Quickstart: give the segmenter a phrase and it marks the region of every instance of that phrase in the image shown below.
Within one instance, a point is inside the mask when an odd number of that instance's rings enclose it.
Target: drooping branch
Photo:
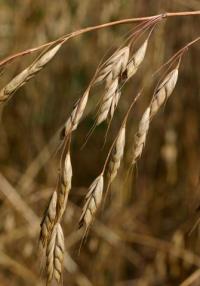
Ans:
[[[20,57],[30,54],[59,43],[67,40],[67,39],[76,37],[85,33],[110,27],[118,25],[127,24],[151,20],[158,17],[165,19],[165,18],[174,17],[195,16],[200,16],[200,10],[196,11],[175,12],[167,12],[165,13],[152,16],[131,18],[119,20],[98,25],[84,28],[71,33],[65,35],[53,41],[48,42],[39,46],[25,50],[21,52],[19,52],[7,57],[4,59],[0,61],[0,67],[2,67]]]

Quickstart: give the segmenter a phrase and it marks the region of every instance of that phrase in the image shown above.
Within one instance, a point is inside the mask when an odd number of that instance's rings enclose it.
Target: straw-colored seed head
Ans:
[[[70,154],[68,151],[65,158],[63,169],[60,171],[62,172],[61,177],[61,182],[60,187],[58,191],[58,196],[57,211],[57,215],[58,219],[61,218],[66,208],[66,206],[70,189],[71,189],[72,171],[72,167],[71,163]]]
[[[40,240],[43,246],[45,246],[51,232],[54,224],[55,223],[56,215],[57,196],[57,192],[55,190],[49,202],[49,204],[42,222],[41,225]]]
[[[71,132],[75,130],[80,122],[81,119],[87,104],[89,93],[90,89],[88,88],[83,95],[76,103],[74,106],[73,110],[65,125],[64,130],[64,136],[66,136]]]
[[[59,283],[61,278],[64,256],[64,237],[62,229],[59,223],[57,223],[54,227],[50,238],[47,247],[46,253],[46,257],[47,279],[48,283],[52,281],[54,277],[58,284]]]
[[[129,54],[130,50],[129,47],[124,47],[123,50],[123,52],[116,62],[113,63],[111,72],[110,73],[108,77],[107,76],[107,81],[106,85],[109,85],[111,81],[112,81],[121,75],[125,70],[127,66],[129,58]]]
[[[123,157],[125,144],[125,134],[126,130],[125,126],[123,126],[120,131],[115,144],[112,154],[111,159],[109,163],[108,170],[108,179],[110,184],[113,181],[117,174],[117,172],[120,166],[121,161]]]
[[[175,87],[178,77],[178,69],[176,68],[170,72],[156,90],[155,95],[151,104],[150,109],[151,109],[150,112],[152,118],[156,113],[157,113],[159,109],[163,104],[169,97],[172,93]]]
[[[108,118],[109,116],[109,120],[111,120],[113,118],[115,110],[116,110],[119,100],[121,96],[121,90],[117,89],[112,99],[111,104],[109,111]]]
[[[56,54],[62,45],[62,43],[59,43],[59,44],[55,46],[51,49],[44,53],[35,61],[27,68],[20,73],[11,80],[0,92],[0,102],[6,100],[15,92],[29,80],[37,74]]]
[[[130,79],[137,71],[140,65],[143,61],[146,53],[148,43],[148,39],[146,39],[144,43],[142,45],[135,53],[127,65],[126,74],[127,72],[127,79]]]
[[[98,73],[98,77],[96,78],[95,83],[101,82],[102,81],[106,79],[107,83],[107,85],[111,83],[110,82],[117,78],[120,74],[124,72],[126,68],[128,62],[130,49],[128,48],[130,47],[126,46],[119,50],[114,53],[108,60],[105,64],[104,68]]]
[[[65,159],[63,173],[63,184],[70,189],[71,187],[72,171],[72,167],[71,163],[70,152],[67,152]]]
[[[107,90],[102,99],[102,101],[99,112],[97,119],[97,125],[98,125],[103,122],[103,121],[107,119],[109,113],[110,107],[111,109],[113,99],[118,88],[118,78],[116,78],[110,85],[107,89]]]
[[[134,147],[134,151],[133,155],[132,164],[135,164],[137,160],[141,155],[145,144],[148,131],[150,122],[150,108],[148,107],[144,113],[141,120],[139,124],[138,130],[135,136]]]
[[[103,189],[104,181],[102,173],[101,175],[96,178],[93,182],[89,188],[88,192],[85,199],[85,203],[82,212],[82,214],[79,221],[79,227],[82,227],[85,223],[86,228],[88,229],[88,228],[91,224],[96,212],[100,205],[102,198]]]

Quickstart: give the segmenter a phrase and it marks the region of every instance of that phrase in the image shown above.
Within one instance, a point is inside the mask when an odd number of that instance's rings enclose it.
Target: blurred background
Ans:
[[[107,125],[103,124],[97,128],[84,149],[80,150],[88,132],[94,121],[95,103],[98,99],[98,92],[93,91],[85,116],[72,140],[73,185],[63,224],[66,244],[66,251],[63,280],[63,285],[95,286],[114,285],[118,286],[179,285],[195,271],[197,280],[189,285],[200,285],[200,246],[199,239],[200,231],[198,227],[189,235],[191,229],[200,215],[197,209],[200,204],[200,96],[199,57],[200,47],[198,43],[189,49],[182,61],[178,83],[172,96],[166,105],[152,121],[144,152],[137,165],[137,169],[127,177],[127,165],[135,131],[142,114],[150,100],[157,80],[151,75],[179,49],[199,35],[200,17],[189,17],[171,18],[159,24],[151,36],[145,60],[135,77],[124,87],[122,97],[111,126],[106,146],[102,149]],[[1,109],[0,130],[0,286],[45,285],[44,274],[40,273],[41,258],[37,254],[39,224],[49,198],[56,184],[59,162],[59,156],[55,151],[59,144],[59,129],[69,115],[74,103],[83,93],[95,71],[99,62],[109,48],[121,45],[124,36],[133,26],[125,25],[86,34],[66,43],[47,67],[17,92],[9,102]],[[119,19],[157,14],[168,11],[200,10],[200,0],[131,1],[127,0],[87,0],[81,1],[75,0],[39,1],[1,0],[0,5],[0,58],[48,42],[77,29]],[[87,188],[101,170],[109,147],[116,135],[124,115],[136,93],[145,85],[144,94],[129,117],[125,158],[118,175],[114,182],[105,207],[99,214],[79,255],[78,250],[81,236],[77,229],[80,211]],[[36,54],[19,59],[7,66],[1,75],[1,87],[32,62]]]

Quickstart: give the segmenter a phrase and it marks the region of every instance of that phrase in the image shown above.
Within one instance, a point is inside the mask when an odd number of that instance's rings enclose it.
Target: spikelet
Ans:
[[[67,136],[70,132],[75,131],[81,119],[87,104],[90,88],[88,88],[83,95],[76,103],[74,106],[73,110],[64,127],[61,133],[65,136]]]
[[[123,157],[125,144],[125,138],[126,128],[125,123],[120,130],[119,134],[116,141],[112,152],[111,159],[108,166],[108,181],[110,185],[116,176],[120,165],[121,161]]]
[[[47,246],[46,255],[46,259],[47,279],[47,284],[49,284],[52,280],[54,277],[58,284],[60,281],[62,272],[64,256],[64,237],[62,229],[59,223],[58,223],[56,224],[55,224],[50,238]]]
[[[121,95],[121,87],[123,83],[130,79],[137,71],[145,56],[147,48],[149,37],[144,41],[141,47],[137,50],[130,60],[129,59],[130,51],[130,47],[125,47],[120,50],[113,55],[107,63],[106,67],[101,72],[99,76],[96,81],[106,80],[106,92],[102,100],[99,113],[97,120],[97,126],[108,118],[112,119],[120,97]]]
[[[127,65],[127,67],[124,73],[126,74],[125,79],[126,77],[126,80],[130,79],[137,71],[139,67],[143,61],[146,53],[148,43],[148,39],[149,39],[148,37],[139,49],[138,49],[132,57]]]
[[[96,212],[100,205],[102,198],[103,189],[104,181],[102,173],[101,175],[96,178],[90,186],[87,194],[85,198],[85,203],[82,212],[79,222],[79,227],[81,227],[84,225],[86,226],[86,230],[88,229],[92,222],[94,218]]]
[[[107,61],[103,67],[103,69],[98,72],[95,82],[96,83],[106,80],[107,82],[106,86],[107,85],[110,84],[113,80],[120,76],[120,74],[124,72],[126,68],[128,62],[130,50],[129,46],[126,46],[115,52]]]
[[[150,114],[152,118],[157,112],[162,105],[169,97],[172,93],[175,87],[178,77],[178,68],[176,68],[173,70],[167,75],[163,81],[158,87],[155,92],[155,94],[152,102],[150,106]]]
[[[63,167],[61,171],[62,172],[61,177],[60,187],[58,193],[57,212],[58,219],[60,219],[62,216],[65,210],[68,198],[69,192],[71,188],[72,172],[72,168],[70,154],[69,149],[66,154]]]
[[[139,157],[141,156],[146,140],[147,135],[149,127],[150,121],[150,108],[148,107],[144,113],[141,120],[139,124],[138,130],[135,136],[134,147],[134,151],[132,161],[132,165],[134,165]]]
[[[12,79],[0,92],[0,102],[2,101],[6,101],[12,95],[22,86],[28,81],[36,75],[56,54],[62,45],[62,43],[60,43],[55,46],[46,52],[41,54],[32,64]]]
[[[112,105],[113,99],[114,98],[118,88],[118,78],[116,78],[107,89],[106,92],[103,97],[102,100],[99,112],[97,119],[97,125],[98,125],[107,119],[110,110]]]
[[[41,244],[42,242],[43,247],[45,246],[50,235],[55,222],[56,216],[57,195],[57,193],[55,190],[51,197],[42,222],[41,223],[40,240]]]
[[[121,90],[119,89],[117,89],[112,99],[111,104],[108,115],[108,119],[111,120],[113,118],[114,114],[115,111],[118,105],[119,99],[120,101],[121,94]]]

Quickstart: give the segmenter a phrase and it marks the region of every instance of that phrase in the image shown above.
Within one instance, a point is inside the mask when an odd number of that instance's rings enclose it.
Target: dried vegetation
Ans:
[[[176,39],[168,32],[178,27],[170,21],[164,25],[166,15],[163,14],[144,20],[125,28],[115,36],[111,26],[98,34],[98,41],[81,38],[80,42],[73,42],[72,38],[89,30],[75,32],[59,38],[66,28],[49,36],[59,39],[32,50],[25,51],[23,55],[40,51],[31,63],[20,55],[9,59],[10,65],[0,63],[1,67],[6,67],[2,77],[2,87],[0,91],[1,125],[0,135],[2,142],[0,148],[1,168],[0,181],[2,222],[0,241],[2,243],[0,263],[3,269],[0,279],[6,285],[44,284],[43,277],[47,285],[53,285],[54,281],[59,285],[65,284],[85,286],[112,285],[123,286],[133,284],[137,286],[156,285],[198,285],[200,262],[198,242],[198,235],[195,230],[189,239],[187,235],[195,220],[195,215],[187,214],[188,202],[194,210],[198,205],[199,150],[197,143],[200,137],[199,130],[199,114],[198,99],[193,95],[189,98],[188,94],[196,94],[199,89],[198,66],[196,62],[200,37],[194,33],[189,41],[184,29],[180,28],[180,37],[177,49],[172,46]],[[78,8],[76,17],[68,14],[54,4],[47,14],[54,18],[54,10],[64,14],[61,18],[69,20],[68,27],[77,18],[78,26],[85,26],[82,11],[90,11],[89,1],[83,1]],[[39,218],[42,214],[45,209],[40,225],[39,246],[41,253],[38,258],[45,272],[39,279],[36,260],[36,237],[38,233]],[[120,9],[107,3],[102,11],[104,22],[109,21],[115,8],[119,15]],[[188,19],[188,31],[197,24]],[[33,43],[24,27],[29,47]],[[79,257],[73,256],[81,244],[81,251]],[[185,77],[189,74],[192,85],[188,85]],[[41,115],[40,105],[44,107],[45,114]],[[48,144],[45,138],[53,136]],[[192,195],[188,195],[188,188],[192,189]],[[16,101],[12,98],[14,94],[18,95]],[[79,150],[84,141],[84,149]],[[22,247],[17,247],[17,239]],[[21,124],[18,136],[16,131]],[[23,226],[22,219],[28,224]],[[31,122],[32,116],[36,123]],[[42,72],[48,63],[48,68]]]

